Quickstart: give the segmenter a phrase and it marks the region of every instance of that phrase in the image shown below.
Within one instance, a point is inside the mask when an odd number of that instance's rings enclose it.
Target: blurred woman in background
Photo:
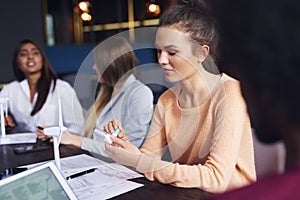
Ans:
[[[67,133],[63,133],[61,143],[66,144],[71,144],[102,156],[107,156],[104,146],[104,138],[103,126],[109,122],[112,118],[116,118],[123,123],[129,139],[136,147],[140,147],[144,142],[152,116],[153,110],[153,93],[147,86],[135,78],[134,73],[134,69],[137,64],[137,58],[129,42],[122,37],[115,36],[107,39],[95,47],[94,52],[95,65],[93,67],[98,76],[98,81],[101,85],[101,87],[97,98],[95,102],[88,111],[82,136]],[[102,134],[98,132],[103,132]]]

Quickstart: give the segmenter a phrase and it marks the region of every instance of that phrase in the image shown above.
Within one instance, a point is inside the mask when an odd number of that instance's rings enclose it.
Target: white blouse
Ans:
[[[53,82],[49,92],[46,101],[40,111],[33,116],[30,115],[33,108],[37,99],[38,93],[35,94],[34,99],[32,103],[30,101],[30,92],[28,82],[26,79],[20,82],[14,81],[4,86],[0,93],[0,97],[8,97],[8,109],[10,113],[13,117],[18,126],[32,132],[36,132],[37,126],[51,126],[58,125],[58,113],[59,108],[58,103],[60,98],[62,107],[63,123],[68,129],[69,132],[75,133],[79,134],[82,130],[84,121],[83,109],[78,99],[75,91],[68,82],[61,80],[57,79],[55,90],[52,92]]]

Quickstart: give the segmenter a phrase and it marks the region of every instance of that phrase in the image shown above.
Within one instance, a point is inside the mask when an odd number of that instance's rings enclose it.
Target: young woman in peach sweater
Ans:
[[[119,121],[114,119],[103,127],[111,135],[116,128],[121,130],[117,137],[110,136],[114,144],[106,144],[106,152],[117,162],[134,168],[145,175],[150,180],[157,180],[163,183],[188,188],[192,187],[215,193],[222,192],[247,185],[256,181],[256,177],[251,127],[245,101],[242,95],[239,82],[223,73],[219,73],[213,59],[217,43],[217,33],[215,20],[210,15],[205,5],[199,0],[182,0],[162,14],[160,20],[160,25],[157,32],[155,44],[157,48],[158,61],[164,71],[165,79],[170,82],[179,82],[177,86],[171,88],[161,95],[156,106],[148,135],[143,145],[140,149],[130,143]],[[167,149],[173,161],[167,161],[162,159]]]

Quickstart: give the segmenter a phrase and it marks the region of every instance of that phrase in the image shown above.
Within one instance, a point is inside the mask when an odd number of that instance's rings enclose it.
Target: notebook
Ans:
[[[25,199],[34,199],[65,200],[72,200],[77,198],[60,172],[56,166],[53,162],[47,162],[47,163],[27,170],[19,173],[15,175],[11,176],[0,181],[0,199],[10,199],[14,200]]]

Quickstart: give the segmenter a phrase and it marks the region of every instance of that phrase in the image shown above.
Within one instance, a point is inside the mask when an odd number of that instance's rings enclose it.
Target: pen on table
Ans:
[[[81,176],[95,171],[97,168],[90,168],[92,169],[85,170],[71,175],[66,177],[66,180],[68,180]]]
[[[37,126],[38,129],[43,130],[44,128],[40,126]]]

